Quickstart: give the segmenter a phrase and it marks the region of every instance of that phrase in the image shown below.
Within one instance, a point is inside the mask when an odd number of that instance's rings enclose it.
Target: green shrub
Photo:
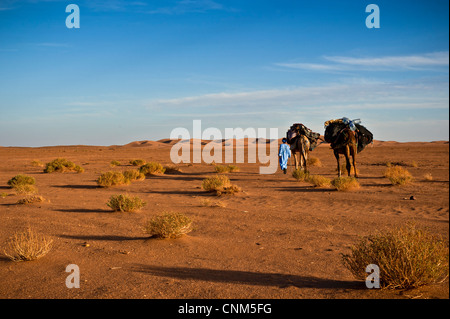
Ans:
[[[144,174],[144,175],[159,174],[163,174],[165,173],[165,169],[160,163],[154,162],[150,162],[140,167],[140,172]]]
[[[129,182],[131,181],[126,179],[122,172],[113,171],[109,171],[109,172],[104,173],[97,179],[97,183],[99,186],[106,187],[116,186],[125,185],[131,183]]]
[[[121,195],[115,195],[111,196],[109,202],[108,200],[107,205],[115,211],[128,212],[134,212],[141,209],[142,208],[147,204],[138,197],[131,197],[127,195],[119,194]]]
[[[384,175],[387,179],[388,178],[393,185],[405,185],[409,183],[413,180],[413,178],[409,171],[400,166],[391,166],[385,170]]]
[[[185,234],[189,233],[192,229],[192,220],[188,217],[182,214],[178,213],[163,213],[163,215],[157,216],[148,221],[145,227],[145,231],[150,235],[154,237],[161,238],[177,238]]]
[[[10,179],[7,183],[11,188],[14,188],[18,186],[29,185],[34,185],[35,183],[35,178],[33,177],[22,174],[19,174]]]
[[[331,180],[323,176],[319,175],[310,175],[307,181],[308,182],[312,184],[316,187],[327,187],[331,186]]]
[[[223,194],[234,194],[241,191],[241,190],[242,189],[235,185],[232,185],[228,177],[224,175],[217,175],[204,179],[202,182],[202,187],[205,191],[214,192],[219,196]]]
[[[134,166],[142,166],[142,165],[146,164],[146,161],[142,159],[136,159],[134,160],[130,160],[129,163]]]
[[[84,172],[84,168],[78,165],[74,164],[74,163],[63,158],[58,158],[46,164],[46,168],[44,170],[45,173],[62,172],[60,173],[73,171],[74,172],[80,173]]]
[[[133,181],[140,181],[145,179],[145,175],[136,169],[132,169],[134,170],[127,170],[123,172],[123,173],[125,180],[130,182]]]
[[[112,167],[119,166],[122,164],[118,161],[114,160],[110,162],[110,166]]]
[[[448,277],[449,263],[448,246],[442,238],[434,235],[425,230],[421,230],[410,224],[405,227],[395,229],[363,238],[357,245],[352,248],[351,254],[342,255],[342,259],[345,267],[350,270],[357,279],[364,279],[368,275],[365,271],[366,267],[371,264],[378,265],[380,272],[380,285],[384,288],[396,288],[407,289],[438,282]]]
[[[235,165],[214,165],[215,167],[215,171],[218,173],[226,173],[235,172],[239,172],[240,168]]]
[[[355,190],[360,188],[360,185],[357,179],[353,177],[347,177],[338,177],[331,181],[331,184],[339,191],[348,191]]]
[[[303,169],[299,168],[296,168],[292,173],[292,175],[297,181],[302,182],[307,182],[309,179],[309,172],[305,172]]]

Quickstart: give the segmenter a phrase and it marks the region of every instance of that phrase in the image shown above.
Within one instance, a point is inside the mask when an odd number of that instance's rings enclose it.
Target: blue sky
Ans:
[[[359,118],[378,140],[417,141],[449,140],[449,2],[445,0],[419,1],[381,0],[317,1],[177,0],[132,1],[116,0],[0,0],[0,146],[95,145],[125,144],[137,140],[156,140],[169,137],[173,128],[182,127],[192,131],[192,120],[202,120],[202,128],[278,128],[280,138],[293,123],[299,122],[322,134],[324,121],[340,117]],[[76,3],[80,9],[80,29],[68,29],[65,24],[67,4]],[[376,3],[380,9],[380,29],[366,28],[366,5]]]

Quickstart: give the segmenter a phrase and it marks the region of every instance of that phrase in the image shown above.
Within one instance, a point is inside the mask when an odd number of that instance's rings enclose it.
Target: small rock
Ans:
[[[415,196],[411,196],[410,199],[411,200],[415,200],[416,199]]]

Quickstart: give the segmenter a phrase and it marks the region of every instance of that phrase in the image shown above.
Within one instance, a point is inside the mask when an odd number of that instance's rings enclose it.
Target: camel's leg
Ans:
[[[298,168],[298,163],[299,165],[298,160],[298,152],[294,152],[295,169],[297,170]]]
[[[359,178],[358,177],[356,166],[356,155],[357,151],[354,147],[352,150],[352,155],[351,153],[352,157],[353,165],[355,178]]]
[[[337,167],[338,173],[338,177],[341,177],[341,173],[340,164],[339,154],[337,150],[334,150],[334,154],[337,161]]]
[[[345,149],[345,153],[346,165],[347,171],[349,178],[351,175],[351,171],[350,154],[350,148],[348,145]]]

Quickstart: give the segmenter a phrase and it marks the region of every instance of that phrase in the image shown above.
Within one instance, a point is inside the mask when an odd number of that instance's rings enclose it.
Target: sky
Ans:
[[[350,0],[346,1],[324,0],[307,1],[265,0],[130,0],[0,0],[0,146],[106,145],[122,145],[134,141],[167,139],[173,130],[179,127],[188,129],[194,138],[193,120],[201,120],[202,130],[213,126],[223,132],[227,128],[267,128],[277,128],[281,138],[293,123],[302,123],[314,131],[324,134],[324,121],[345,117],[358,120],[373,133],[374,139],[404,142],[449,140],[449,2],[445,0]],[[65,10],[70,3],[79,6],[80,28],[67,28],[65,19],[72,13]],[[365,12],[368,4],[376,4],[379,9],[380,28],[367,28],[366,19],[373,12]]]

